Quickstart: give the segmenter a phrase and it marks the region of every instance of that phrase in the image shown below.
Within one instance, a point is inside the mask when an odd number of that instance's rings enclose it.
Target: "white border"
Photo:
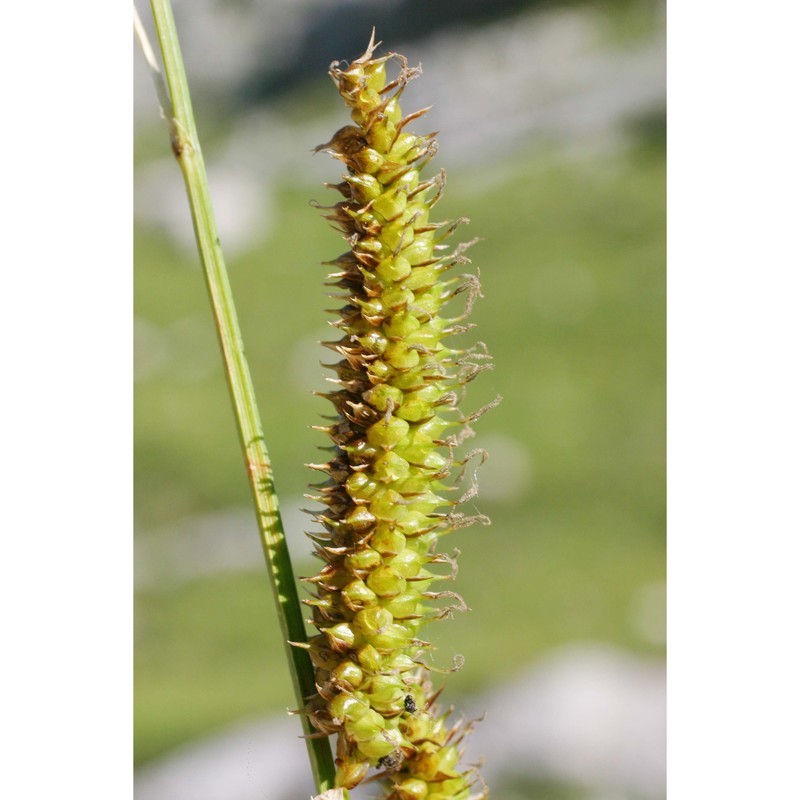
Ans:
[[[797,785],[796,752],[800,665],[798,644],[798,417],[798,276],[799,164],[797,9],[774,0],[756,5],[673,0],[668,9],[669,79],[668,395],[669,411],[669,794],[674,798],[788,797]]]
[[[0,133],[3,157],[2,342],[2,385],[3,545],[0,587],[3,621],[2,694],[5,768],[0,773],[0,795],[7,797],[131,797],[132,602],[131,469],[131,265],[132,43],[130,5],[97,1],[85,3],[13,3],[4,11],[0,70],[3,77],[3,121]]]

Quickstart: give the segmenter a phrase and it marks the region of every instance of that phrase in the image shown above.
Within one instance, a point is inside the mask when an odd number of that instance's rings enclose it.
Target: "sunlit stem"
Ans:
[[[232,400],[264,552],[278,611],[282,637],[292,677],[297,707],[304,707],[307,697],[315,693],[314,674],[307,650],[289,645],[288,641],[305,642],[306,636],[302,613],[278,505],[271,468],[240,332],[210,197],[206,172],[192,110],[190,95],[170,2],[166,0],[150,0],[162,57],[167,88],[163,90],[163,81],[141,22],[135,22],[136,32],[155,81],[163,114],[170,132],[171,147],[183,174],[190,205],[196,239],[205,274],[222,352],[226,376]],[[328,739],[305,738],[317,790],[323,792],[333,787],[334,767]],[[307,716],[301,715],[305,734],[315,733]]]

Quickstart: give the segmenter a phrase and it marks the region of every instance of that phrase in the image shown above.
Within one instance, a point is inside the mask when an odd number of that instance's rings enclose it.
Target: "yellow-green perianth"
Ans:
[[[477,414],[466,417],[456,408],[464,385],[489,364],[483,346],[457,351],[444,342],[467,327],[461,324],[479,287],[474,276],[442,277],[455,265],[466,263],[463,245],[452,250],[440,243],[458,223],[431,223],[429,213],[445,186],[443,173],[424,181],[419,172],[437,150],[434,135],[415,135],[405,127],[425,111],[403,117],[398,98],[415,72],[400,55],[373,58],[373,41],[364,55],[345,68],[333,63],[330,73],[350,110],[353,124],[340,129],[320,150],[326,150],[348,167],[341,183],[334,187],[346,198],[328,209],[327,217],[342,230],[350,250],[331,263],[337,270],[329,276],[345,305],[335,313],[342,338],[326,344],[341,356],[334,365],[336,389],[327,395],[337,413],[323,429],[334,442],[329,462],[312,466],[328,474],[312,497],[328,507],[316,516],[327,532],[315,537],[324,568],[308,581],[314,585],[313,622],[319,632],[307,645],[316,668],[317,695],[305,709],[321,734],[337,734],[337,785],[352,788],[374,767],[384,772],[391,800],[466,800],[477,777],[473,769],[459,769],[457,746],[465,730],[449,727],[436,708],[428,670],[421,659],[429,644],[420,638],[420,626],[464,604],[455,592],[431,590],[434,583],[453,577],[452,558],[435,552],[438,537],[483,517],[468,517],[454,510],[460,490],[447,480],[455,466],[463,466],[471,455],[459,460],[453,455]],[[452,320],[439,315],[445,303],[462,291],[467,295],[467,311]],[[387,83],[386,66],[391,59],[399,63],[399,75]],[[450,608],[433,605],[440,598],[453,598]]]

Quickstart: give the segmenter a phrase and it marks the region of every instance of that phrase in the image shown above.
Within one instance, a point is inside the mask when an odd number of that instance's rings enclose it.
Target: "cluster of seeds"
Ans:
[[[454,591],[432,591],[432,584],[455,576],[454,558],[434,550],[439,536],[486,517],[465,515],[453,509],[476,493],[474,476],[466,492],[457,487],[471,458],[486,456],[478,449],[457,460],[453,450],[471,433],[469,424],[486,409],[465,417],[457,408],[463,386],[491,364],[482,344],[464,351],[447,347],[443,340],[470,327],[463,323],[480,288],[475,276],[441,277],[454,266],[469,262],[463,252],[471,242],[451,250],[441,242],[461,223],[431,223],[428,214],[442,193],[445,173],[421,181],[420,170],[436,152],[435,136],[406,133],[405,126],[428,109],[403,117],[398,100],[406,84],[420,71],[395,54],[373,60],[374,38],[364,55],[348,66],[332,65],[330,73],[351,112],[352,122],[321,147],[346,165],[348,171],[336,188],[346,199],[327,209],[326,217],[342,231],[351,249],[330,264],[337,270],[329,277],[345,303],[333,324],[343,337],[327,344],[341,357],[334,365],[336,390],[326,394],[337,413],[323,429],[333,441],[331,460],[311,466],[328,474],[311,497],[328,507],[316,515],[326,532],[313,537],[325,567],[308,581],[314,585],[313,622],[319,632],[307,645],[315,667],[318,692],[306,709],[321,735],[338,734],[336,786],[354,787],[376,766],[390,782],[390,800],[466,800],[477,777],[473,769],[459,770],[459,744],[468,726],[447,726],[447,714],[438,712],[423,655],[430,645],[419,637],[421,625],[466,606]],[[439,316],[443,305],[463,291],[467,308],[453,320]],[[394,58],[399,64],[399,76],[387,82],[386,63]],[[445,482],[455,468],[460,474],[455,481]],[[451,599],[449,607],[435,604],[441,598]]]

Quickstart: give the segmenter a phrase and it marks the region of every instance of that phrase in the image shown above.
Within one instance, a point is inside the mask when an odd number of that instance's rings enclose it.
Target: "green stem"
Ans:
[[[204,163],[192,111],[190,95],[170,2],[166,0],[150,0],[160,46],[172,107],[163,109],[169,127],[172,149],[184,176],[198,245],[213,309],[257,517],[264,552],[278,611],[281,629],[298,707],[303,708],[307,697],[315,693],[314,672],[307,650],[289,645],[289,641],[306,642],[305,626],[281,519],[270,464],[238,323],[211,202]],[[308,752],[318,793],[332,788],[335,772],[328,738],[306,738]],[[306,734],[315,733],[307,717],[302,715],[302,724]]]

